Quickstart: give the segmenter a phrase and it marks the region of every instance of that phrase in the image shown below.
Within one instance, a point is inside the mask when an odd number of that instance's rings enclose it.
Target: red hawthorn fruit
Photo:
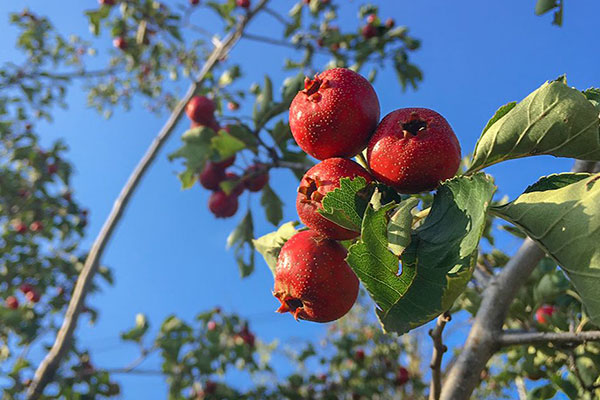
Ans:
[[[229,167],[234,164],[236,157],[235,153],[234,155],[228,158],[221,161],[216,162],[212,162],[216,165],[224,169]]]
[[[363,361],[365,357],[365,353],[363,349],[358,349],[355,354],[355,359],[358,363],[359,362]]]
[[[549,323],[549,320],[552,316],[557,310],[558,309],[554,306],[550,305],[544,305],[542,306],[536,310],[535,317],[538,323],[542,324],[546,324]]]
[[[210,380],[207,380],[205,384],[204,391],[205,394],[214,394],[217,388],[217,383],[214,382]]]
[[[374,24],[377,19],[377,16],[374,14],[369,14],[367,18],[367,23],[372,25],[373,24]]]
[[[331,50],[335,52],[339,50],[340,48],[340,44],[338,43],[333,43],[330,47]]]
[[[215,110],[215,106],[214,102],[210,99],[204,96],[194,96],[188,103],[186,106],[186,113],[189,119],[197,124],[208,126],[212,128],[211,124],[213,126],[215,121],[214,114]]]
[[[212,162],[207,162],[204,167],[199,176],[199,183],[205,188],[211,190],[219,190],[219,185],[226,177],[225,173],[224,168]]]
[[[212,331],[216,329],[216,322],[211,320],[212,321],[208,321],[207,325],[207,329],[208,331]]]
[[[126,40],[122,37],[118,37],[113,40],[113,46],[118,49],[123,50],[127,49],[128,45]]]
[[[247,9],[250,7],[250,0],[237,0],[236,2],[237,6]]]
[[[368,25],[363,26],[361,30],[361,34],[365,39],[369,39],[373,37],[377,36],[377,28],[370,24],[366,24]]]
[[[251,347],[254,347],[255,343],[255,336],[250,330],[247,324],[242,328],[242,330],[235,336],[237,336],[242,339],[244,343]]]
[[[22,223],[17,223],[13,225],[14,231],[20,234],[23,234],[27,232],[28,228],[26,224]]]
[[[22,198],[26,198],[29,197],[29,193],[30,194],[28,190],[23,188],[19,188],[17,192],[18,196]]]
[[[19,307],[19,302],[17,298],[13,296],[8,296],[5,301],[5,304],[7,308],[15,310],[16,309]]]
[[[395,382],[396,386],[401,386],[407,383],[409,379],[409,373],[407,369],[403,367],[399,367],[396,373]]]
[[[243,193],[246,188],[245,183],[240,180],[240,176],[232,172],[226,172],[225,176],[225,180],[232,181],[237,181],[238,183],[233,189],[231,193],[231,194],[235,196],[239,196]]]
[[[52,175],[56,173],[58,170],[58,168],[57,164],[51,164],[47,166],[47,170],[48,174]]]
[[[27,283],[22,283],[20,287],[20,291],[25,294],[26,294],[34,290],[33,286]]]
[[[359,233],[344,228],[327,219],[316,211],[323,208],[321,201],[326,194],[335,189],[340,187],[340,179],[345,177],[353,179],[359,176],[364,177],[368,183],[373,181],[372,177],[367,171],[354,161],[343,158],[331,158],[325,160],[309,169],[300,181],[296,203],[297,212],[301,221],[307,226],[322,235],[331,239],[342,240],[351,239],[357,237]]]
[[[316,42],[319,47],[323,47],[324,45],[324,39],[322,38],[318,38],[316,41]]]
[[[35,221],[31,223],[30,227],[29,227],[32,232],[37,232],[43,230],[43,224],[39,221]]]
[[[65,292],[65,288],[61,286],[57,288],[57,296],[61,297],[63,296]]]
[[[199,0],[190,0],[190,4],[193,5],[194,5],[194,6],[199,4]]]
[[[67,191],[62,194],[63,199],[67,201],[67,202],[71,202],[72,200],[72,196],[71,192]]]
[[[219,190],[212,193],[209,199],[209,203],[208,205],[211,212],[218,218],[227,218],[233,216],[236,212],[238,208],[238,197],[233,194],[228,195],[224,192]]]
[[[115,0],[99,0],[99,4],[102,5],[113,6],[115,4]]]
[[[31,302],[33,303],[37,303],[40,299],[40,295],[35,290],[31,290],[25,294],[26,299]]]
[[[320,160],[335,157],[351,157],[357,154],[365,148],[379,121],[380,111],[378,98],[371,84],[363,77],[350,69],[342,68],[334,68],[316,75],[314,79],[305,78],[305,89],[298,92],[291,104],[289,114],[291,131],[298,145],[308,154]]]
[[[245,172],[246,178],[244,182],[247,189],[252,192],[257,192],[263,189],[264,186],[268,183],[269,179],[269,175],[268,171],[264,165],[259,163],[260,164],[254,164],[248,167]]]
[[[310,4],[310,1],[312,0],[303,0],[303,3],[306,4]]]
[[[394,19],[390,18],[388,18],[385,23],[386,28],[390,29],[394,27],[395,26],[395,22]]]
[[[368,162],[372,175],[378,180],[393,187],[403,193],[416,193],[435,189],[441,181],[452,178],[457,171],[461,160],[461,150],[457,137],[448,123],[441,115],[432,110],[424,108],[405,108],[391,112],[381,121],[369,143],[367,154]]]
[[[319,236],[315,231],[308,230],[297,233],[284,244],[279,255],[275,271],[275,282],[273,294],[282,304],[276,312],[283,313],[290,312],[296,320],[300,319],[317,322],[328,322],[336,320],[343,316],[351,309],[357,298],[359,287],[359,281],[345,260],[347,253],[346,249],[338,242]]]
[[[228,102],[227,106],[230,111],[235,111],[239,109],[239,104],[235,102]]]

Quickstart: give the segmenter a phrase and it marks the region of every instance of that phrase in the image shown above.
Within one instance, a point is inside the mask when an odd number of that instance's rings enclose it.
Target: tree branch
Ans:
[[[448,312],[446,312],[437,318],[436,327],[428,332],[433,341],[433,352],[430,367],[432,371],[432,376],[430,386],[429,400],[439,400],[442,386],[442,375],[441,366],[443,355],[448,349],[443,343],[442,333],[447,323],[452,319]]]
[[[482,294],[482,301],[463,349],[454,366],[447,377],[441,396],[441,400],[457,400],[468,399],[475,388],[479,383],[480,374],[493,354],[499,349],[499,338],[502,333],[502,327],[510,306],[518,290],[525,282],[539,262],[544,257],[544,253],[535,242],[527,237],[520,248],[498,275],[493,278]],[[594,162],[576,161],[572,171],[577,172],[592,171],[596,166]]]
[[[506,346],[532,344],[563,344],[567,345],[572,344],[581,344],[590,341],[600,341],[600,331],[586,331],[581,333],[569,332],[505,332],[498,337],[498,342],[500,346]]]
[[[142,158],[129,178],[115,202],[109,215],[93,244],[77,281],[61,327],[58,332],[54,343],[46,356],[37,369],[33,380],[28,391],[28,399],[33,400],[39,398],[47,384],[52,380],[61,361],[70,349],[73,335],[89,289],[99,265],[103,252],[135,191],[148,169],[175,128],[184,111],[186,105],[202,84],[205,78],[222,57],[226,55],[239,40],[245,28],[254,15],[264,7],[269,0],[261,0],[254,9],[241,19],[236,30],[231,33],[213,50],[196,79],[190,86],[186,94],[175,108],[167,121]]]

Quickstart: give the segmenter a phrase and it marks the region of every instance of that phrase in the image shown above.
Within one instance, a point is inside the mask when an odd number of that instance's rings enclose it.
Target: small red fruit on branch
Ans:
[[[238,206],[238,196],[232,194],[228,195],[222,191],[215,191],[210,196],[208,205],[211,212],[218,218],[227,218],[233,216],[237,212]]]
[[[189,0],[191,5],[195,5],[194,6],[199,4],[200,0]]]
[[[47,166],[47,170],[48,174],[52,175],[58,172],[58,168],[57,164],[51,164]]]
[[[40,298],[39,292],[38,294],[37,291],[33,290],[31,290],[25,294],[26,299],[32,303],[36,303],[39,302]]]
[[[224,169],[220,166],[215,163],[211,162],[207,162],[204,167],[199,176],[199,181],[202,186],[207,189],[212,190],[219,190],[219,185],[226,177]]]
[[[537,322],[541,324],[545,324],[549,323],[549,320],[552,316],[557,310],[558,309],[554,306],[550,305],[544,305],[542,306],[536,310],[535,317]]]
[[[268,169],[262,164],[254,164],[247,168],[245,172],[246,179],[245,180],[245,185],[248,190],[252,192],[257,192],[261,190],[267,184],[269,180],[269,176]]]
[[[122,37],[118,37],[113,40],[113,46],[118,49],[123,50],[127,49],[128,45],[126,39]]]
[[[367,157],[371,172],[376,179],[394,188],[403,193],[415,193],[435,189],[441,181],[452,178],[457,171],[461,160],[461,150],[457,137],[448,123],[441,115],[432,110],[424,108],[406,108],[394,111],[389,114],[381,121],[369,143]]]
[[[39,221],[34,221],[30,226],[30,230],[33,232],[37,232],[43,230],[43,224]]]
[[[335,68],[316,75],[314,79],[305,78],[305,89],[298,92],[291,104],[289,114],[291,131],[298,145],[308,154],[320,160],[335,157],[350,157],[354,156],[364,149],[379,121],[380,111],[379,101],[375,92],[368,80],[350,69],[340,68]]]
[[[186,113],[189,119],[194,122],[205,126],[209,126],[214,125],[215,120],[214,117],[215,107],[214,102],[210,99],[204,96],[194,96],[188,103],[186,106]]]
[[[338,242],[321,237],[314,231],[308,230],[297,233],[285,243],[281,250],[275,270],[275,282],[273,294],[282,303],[277,312],[284,313],[289,312],[297,319],[319,322],[328,322],[341,318],[351,309],[358,295],[359,283],[358,279],[345,260],[347,253],[346,249]]]
[[[236,2],[237,6],[248,9],[250,6],[250,0],[237,0]]]
[[[27,283],[22,283],[20,287],[20,291],[25,294],[34,290],[33,286]]]
[[[239,104],[235,102],[228,102],[227,106],[230,111],[235,111],[239,109]]]
[[[303,177],[299,185],[296,203],[297,212],[301,220],[305,225],[314,230],[323,236],[331,239],[342,240],[352,239],[358,236],[359,232],[352,231],[342,227],[327,219],[318,213],[317,210],[322,209],[322,199],[330,192],[335,189],[340,187],[340,178],[347,178],[353,179],[360,176],[366,179],[367,183],[372,182],[372,177],[367,171],[354,161],[343,158],[331,158],[325,160],[309,169]]]
[[[362,362],[365,358],[365,353],[363,349],[358,349],[355,354],[355,360],[358,362]]]
[[[388,18],[385,23],[386,28],[390,29],[394,27],[395,26],[395,22],[394,19],[390,18]]]
[[[99,0],[99,4],[109,6],[113,6],[115,4],[115,0]]]
[[[13,224],[13,228],[17,233],[22,234],[26,233],[28,230],[28,229],[27,225],[21,222],[18,222]]]
[[[235,196],[239,196],[243,193],[246,188],[245,183],[241,181],[240,176],[232,172],[226,172],[224,181],[228,181],[237,182],[237,184],[236,184],[231,192],[231,194]]]
[[[5,301],[5,304],[7,308],[15,310],[16,309],[19,307],[19,302],[17,298],[13,296],[8,296]]]
[[[366,24],[368,25],[363,26],[361,30],[361,34],[365,39],[369,39],[373,37],[377,36],[377,28],[370,24]]]
[[[399,367],[396,373],[395,382],[396,386],[402,386],[408,382],[409,378],[409,373],[407,369],[403,367]]]

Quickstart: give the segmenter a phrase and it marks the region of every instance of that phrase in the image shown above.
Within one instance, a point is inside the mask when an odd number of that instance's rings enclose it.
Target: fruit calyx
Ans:
[[[328,88],[329,82],[327,79],[321,79],[316,74],[313,80],[307,77],[305,79],[305,89],[301,91],[308,97],[308,99],[314,102],[318,102],[322,97],[318,90]]]
[[[323,186],[323,182],[317,177],[313,178],[309,177],[306,177],[306,184],[301,185],[297,191],[306,197],[299,200],[303,203],[309,204],[315,202],[320,203],[324,197],[324,195],[318,191],[319,187]]]
[[[289,312],[293,315],[296,321],[299,319],[305,319],[302,317],[306,314],[304,308],[304,303],[301,299],[295,298],[286,293],[282,292],[273,293],[273,295],[281,302],[281,306],[275,312],[281,313],[285,313]]]
[[[406,122],[402,122],[401,125],[404,135],[410,134],[413,136],[417,136],[418,133],[427,129],[428,125],[426,121],[420,118],[417,113],[412,113],[408,121]]]

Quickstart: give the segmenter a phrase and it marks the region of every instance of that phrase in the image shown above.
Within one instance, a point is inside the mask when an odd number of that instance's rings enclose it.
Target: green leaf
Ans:
[[[133,341],[139,343],[143,337],[146,332],[148,331],[149,327],[146,316],[143,314],[136,314],[136,322],[135,327],[126,332],[121,334],[121,338],[126,341]]]
[[[267,220],[276,226],[280,223],[283,216],[283,203],[277,195],[267,183],[262,190],[261,203],[264,207]]]
[[[600,89],[594,88],[589,88],[583,92],[584,96],[588,99],[597,110],[600,111]]]
[[[184,189],[192,186],[195,179],[195,174],[200,171],[213,152],[212,145],[212,140],[216,135],[212,129],[204,127],[198,127],[185,132],[182,137],[183,146],[173,153],[168,156],[170,161],[177,159],[182,158],[187,169],[178,176],[182,182]]]
[[[538,0],[535,6],[535,14],[537,15],[541,15],[553,9],[558,6],[557,5],[556,0]]]
[[[495,123],[510,111],[517,105],[517,102],[511,102],[502,106],[498,109],[494,115],[488,122],[484,128],[482,134],[484,133]]]
[[[563,269],[580,295],[592,321],[600,327],[600,300],[597,294],[600,287],[600,220],[600,182],[600,174],[591,175],[566,173],[544,177],[515,200],[505,205],[493,208],[493,213],[518,227],[541,246]]]
[[[326,195],[322,200],[323,209],[318,209],[317,212],[329,220],[344,228],[358,232],[361,226],[364,213],[368,203],[369,195],[365,190],[368,185],[364,177],[357,177],[353,179],[347,178],[340,179],[340,187],[333,190]]]
[[[276,231],[263,236],[253,241],[254,247],[262,256],[273,274],[275,274],[275,269],[277,261],[281,248],[291,237],[297,233],[296,228],[299,224],[296,220],[282,225]]]
[[[387,230],[388,249],[395,255],[399,257],[409,245],[411,241],[410,233],[413,219],[412,216],[412,211],[417,205],[419,201],[418,198],[410,197],[398,205],[391,216],[388,223]]]
[[[587,160],[600,160],[600,137],[598,111],[589,100],[578,90],[569,87],[562,81],[547,82],[515,106],[509,109],[510,105],[505,106],[499,110],[483,132],[476,146],[469,172],[475,171],[502,161],[530,156],[543,154]]]
[[[402,253],[402,270],[399,275],[399,258],[389,250],[387,213],[396,205],[391,203],[376,210],[371,206],[367,207],[363,220],[361,240],[350,247],[347,260],[377,304],[377,314],[385,330],[391,332],[404,333],[429,321],[448,309],[456,298],[464,289],[471,275],[476,258],[478,244],[484,229],[487,209],[496,188],[490,177],[479,172],[471,177],[457,177],[442,184],[436,193],[430,213],[422,225],[412,232],[410,245]]]
[[[551,381],[556,388],[560,390],[567,395],[570,400],[580,400],[579,392],[577,388],[573,383],[568,380],[564,379],[559,375],[554,375],[550,377]]]
[[[232,248],[233,247],[236,259],[240,272],[242,278],[249,276],[254,270],[254,246],[253,241],[254,229],[252,215],[249,209],[245,216],[237,227],[232,231],[227,240],[227,247]],[[246,260],[246,251],[247,247],[249,250],[248,260]]]
[[[226,131],[221,129],[218,134],[211,139],[211,144],[213,148],[217,151],[221,159],[221,160],[226,159],[232,156],[238,152],[246,148],[245,143]]]
[[[241,125],[229,125],[229,134],[244,143],[245,147],[257,154],[258,143],[258,139],[252,132],[249,128],[244,125],[240,124]]]

